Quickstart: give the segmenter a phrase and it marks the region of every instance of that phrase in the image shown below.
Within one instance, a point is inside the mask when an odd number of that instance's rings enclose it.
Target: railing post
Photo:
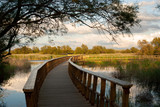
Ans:
[[[84,72],[83,73],[83,88],[82,95],[86,96],[85,95],[86,93],[86,77],[87,75],[86,74],[88,73]]]
[[[79,78],[80,83],[80,87],[79,91],[82,92],[83,91],[82,80],[83,76],[83,72],[81,70],[80,72],[80,80]]]
[[[90,91],[91,83],[92,75],[90,74],[88,74],[88,80],[87,84],[86,97],[87,101],[89,99]]]
[[[110,92],[110,107],[114,107],[114,103],[116,98],[116,84],[112,82],[111,81],[111,85],[110,89],[111,87]]]
[[[105,92],[106,84],[106,80],[101,78],[101,86],[100,99],[100,107],[104,107],[104,102]]]
[[[37,101],[36,103],[34,98],[35,96],[34,97],[33,92],[25,92],[24,90],[26,101],[26,103],[27,107],[37,107],[37,103],[36,105]]]
[[[95,94],[97,86],[97,81],[98,77],[96,76],[94,76],[93,84],[93,88],[91,92],[91,98],[90,99],[91,105],[94,105],[95,103]]]
[[[123,89],[122,103],[122,107],[129,107],[129,96],[130,90],[129,92],[130,87],[125,88],[127,87],[122,87]]]

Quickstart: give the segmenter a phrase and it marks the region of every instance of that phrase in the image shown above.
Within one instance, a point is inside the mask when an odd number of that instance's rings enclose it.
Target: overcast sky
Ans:
[[[137,47],[137,41],[140,40],[146,39],[146,40],[150,41],[155,37],[160,37],[160,10],[159,12],[157,8],[156,10],[156,6],[158,2],[158,0],[123,0],[123,3],[129,4],[136,3],[139,5],[139,11],[138,18],[142,20],[140,24],[141,24],[141,27],[138,27],[138,26],[132,29],[133,36],[130,37],[129,38],[127,34],[125,37],[120,36],[117,40],[118,44],[112,41],[111,40],[109,35],[99,35],[96,31],[85,26],[75,27],[77,28],[70,26],[72,25],[67,25],[68,29],[68,33],[62,36],[58,36],[54,37],[53,38],[54,41],[51,43],[48,42],[48,38],[46,37],[45,36],[40,38],[32,45],[30,46],[36,46],[41,47],[45,45],[57,46],[68,45],[73,49],[78,46],[81,46],[82,43],[87,45],[90,48],[92,48],[92,46],[99,45],[105,46],[106,48],[121,49],[125,49],[133,47]]]

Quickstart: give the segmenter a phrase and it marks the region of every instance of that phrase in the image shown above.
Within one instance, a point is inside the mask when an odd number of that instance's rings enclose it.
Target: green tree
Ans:
[[[73,53],[78,54],[83,54],[82,48],[80,47],[76,47],[75,52]]]
[[[52,54],[57,54],[57,48],[56,47],[52,47]]]
[[[33,47],[32,49],[33,53],[39,53],[40,51],[38,47]]]
[[[93,54],[97,54],[104,53],[106,52],[106,48],[101,46],[93,46],[93,47],[90,52]]]
[[[57,46],[57,49],[56,54],[62,54],[62,51],[60,46]]]
[[[126,49],[121,52],[123,53],[131,53],[131,50],[130,49]]]
[[[63,54],[70,54],[74,53],[74,52],[70,46],[66,45],[65,45],[61,47],[61,50]]]
[[[11,53],[16,54],[20,54],[20,48],[17,48],[13,50],[12,49]]]
[[[50,46],[44,45],[46,46],[41,47],[41,53],[46,54],[52,54],[53,52],[52,47]]]
[[[32,49],[26,46],[22,46],[24,47],[19,48],[19,54],[27,54],[32,53]]]
[[[131,53],[137,53],[139,50],[137,48],[133,47],[130,48]]]
[[[67,32],[67,29],[65,25],[66,22],[70,22],[76,24],[83,24],[91,28],[97,29],[101,32],[106,33],[106,32],[110,34],[114,41],[117,34],[130,33],[130,28],[139,23],[139,21],[137,18],[138,9],[137,6],[131,5],[125,5],[118,0],[1,0],[0,3],[0,40],[4,42],[0,44],[0,58],[4,57],[10,54],[10,48],[19,42],[19,38],[25,37],[31,39],[32,41],[34,37],[38,37],[45,34],[50,35],[52,34],[55,35],[63,34]],[[4,54],[5,50],[9,53]]]
[[[115,53],[115,50],[113,49],[106,49],[106,53]]]
[[[81,46],[81,50],[83,54],[87,54],[88,53],[88,49],[87,45],[83,44]]]

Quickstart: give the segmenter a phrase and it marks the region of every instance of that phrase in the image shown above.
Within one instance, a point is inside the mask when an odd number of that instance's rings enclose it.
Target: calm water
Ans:
[[[13,76],[9,78],[10,79],[5,81],[1,84],[0,85],[0,107],[26,107],[25,98],[25,96],[22,89],[23,89],[24,85],[26,82],[30,74],[30,71],[42,63],[42,61],[37,62],[39,61],[34,62],[36,61],[31,61],[31,68],[28,72],[20,71],[16,71],[14,75]]]
[[[123,80],[128,81],[132,83],[133,85],[130,90],[130,95],[129,97],[130,101],[130,107],[160,107],[160,93],[156,92],[157,91],[150,90],[146,87],[141,85],[136,81],[135,80],[133,77],[132,79],[128,80],[129,79],[125,79]],[[117,72],[117,69],[116,68],[112,66],[102,67],[91,67],[84,65],[86,66],[82,66],[82,67],[91,71],[100,73],[104,75],[110,76],[114,76],[112,75]],[[117,87],[116,92],[117,97],[116,102],[120,105],[121,105],[122,95],[122,88],[119,86],[115,86]],[[110,97],[109,96],[109,94],[110,88],[109,90],[110,84],[109,82],[106,82],[106,96]],[[97,91],[100,92],[100,79],[98,79]],[[141,99],[140,101],[137,99]]]

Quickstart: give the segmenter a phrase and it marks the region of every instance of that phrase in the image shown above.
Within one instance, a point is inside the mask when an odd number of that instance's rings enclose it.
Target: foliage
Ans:
[[[131,53],[137,53],[139,50],[137,48],[133,47],[130,48]]]
[[[31,40],[42,35],[46,34],[50,36],[53,35],[62,35],[68,32],[65,24],[70,23],[77,25],[83,24],[91,28],[97,29],[100,33],[109,33],[115,41],[118,34],[126,33],[130,33],[130,28],[139,23],[139,20],[137,19],[138,7],[133,5],[125,5],[120,2],[120,0],[99,0],[101,1],[95,0],[41,0],[2,0],[0,3],[0,58],[4,57],[10,54],[10,50],[12,46],[13,46],[17,43],[19,43],[20,39],[25,37],[25,39]],[[8,52],[4,55],[5,50]]]
[[[33,53],[39,53],[40,51],[38,47],[33,47],[32,49]]]
[[[151,44],[153,45],[154,49],[154,53],[155,55],[159,55],[160,53],[160,37],[156,37],[152,40]]]
[[[131,53],[131,50],[127,49],[125,50],[120,51],[123,53]]]
[[[42,49],[40,49],[37,47],[33,47],[33,49],[30,48],[25,46],[21,48],[17,48],[12,51],[12,53],[16,54],[20,54],[24,53],[22,54],[34,53],[51,54],[74,54],[72,53],[79,54],[95,54],[112,53],[135,53],[141,55],[160,55],[160,37],[155,37],[151,42],[150,44],[148,41],[144,40],[139,40],[137,43],[140,49],[134,48],[136,47],[132,47],[129,49],[121,50],[107,49],[103,46],[93,46],[92,49],[88,49],[88,46],[84,44],[81,45],[81,47],[76,47],[75,51],[74,49],[73,51],[71,47],[67,45],[54,47],[48,46],[44,46],[40,48]]]
[[[82,52],[83,54],[87,54],[88,53],[88,49],[87,45],[83,44],[81,46]]]
[[[143,40],[141,41],[140,39],[138,42],[138,45],[140,48],[139,54],[144,55],[153,55],[154,54],[154,50],[153,46],[149,43],[147,42],[149,41]]]
[[[67,55],[60,55],[46,54],[39,54],[35,53],[37,54],[12,54],[10,57],[17,60],[27,59],[28,60],[49,60],[49,59],[61,57],[65,56]]]
[[[92,50],[89,52],[92,54],[96,54],[105,53],[106,52],[106,48],[101,46],[93,46]]]
[[[137,43],[140,49],[139,54],[144,55],[160,55],[160,37],[157,37],[153,38],[153,39],[150,44],[148,41],[144,40],[140,41],[139,39],[138,43]]]
[[[76,47],[75,51],[73,52],[76,54],[83,54],[82,48],[80,47]]]
[[[96,55],[91,55],[84,57],[84,61],[83,65],[91,66],[96,67],[94,66],[104,67],[111,66],[116,68],[118,72],[113,73],[113,76],[120,79],[124,80],[128,80],[128,81],[132,80],[136,81],[143,86],[147,87],[151,90],[159,91],[160,89],[160,78],[159,80],[160,74],[160,60],[158,60],[158,58],[153,59],[151,58],[147,58],[139,59],[136,57],[134,58],[133,56],[125,55],[121,56],[120,54],[117,54],[113,55]],[[112,58],[112,56],[117,56],[114,58]],[[120,56],[121,58],[121,59],[117,57]],[[81,64],[83,63],[79,63],[77,64]],[[129,59],[126,59],[127,57]],[[133,59],[130,58],[132,57]],[[126,58],[124,58],[125,56]]]
[[[145,86],[147,86],[151,89],[159,90],[160,88],[159,83],[160,85],[160,78],[159,80],[160,74],[160,70],[159,72],[160,67],[159,64],[160,66],[160,61],[148,59],[143,59],[145,60],[138,61],[134,60],[136,61],[132,61],[128,63],[126,68],[127,72],[126,72],[128,75],[133,77],[134,76],[139,83]]]

